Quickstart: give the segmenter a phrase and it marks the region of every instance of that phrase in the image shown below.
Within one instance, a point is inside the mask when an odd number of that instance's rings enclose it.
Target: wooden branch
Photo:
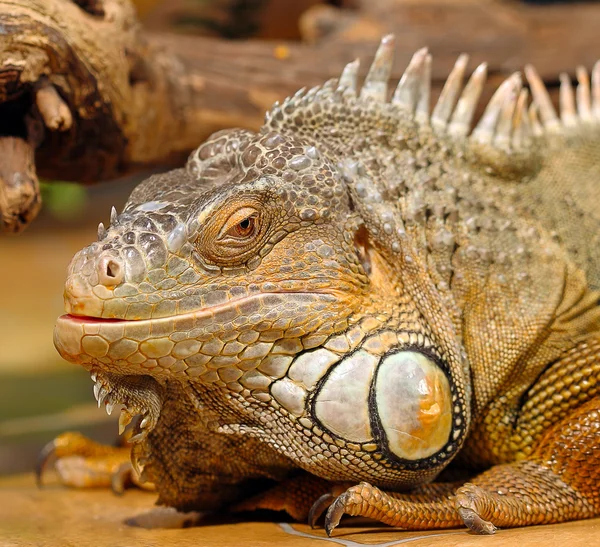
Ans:
[[[114,178],[149,164],[175,165],[212,132],[230,126],[258,128],[269,105],[302,87],[317,85],[339,74],[344,64],[360,56],[365,71],[381,35],[394,30],[399,50],[392,78],[398,79],[414,50],[428,44],[433,55],[434,97],[461,51],[473,54],[471,65],[488,60],[491,77],[489,91],[502,79],[530,61],[548,81],[555,82],[560,71],[573,71],[577,62],[591,67],[600,44],[596,23],[600,8],[591,4],[541,8],[500,1],[394,0],[364,0],[361,11],[338,13],[329,8],[315,8],[303,17],[303,27],[314,43],[230,42],[208,38],[141,33],[129,0],[104,0],[100,11],[96,2],[77,4],[63,0],[0,0],[0,27],[3,33],[0,43],[0,135],[22,138],[35,148],[37,169],[45,178],[89,182]],[[24,122],[26,115],[38,121],[45,130],[34,137]]]
[[[37,214],[41,206],[41,199],[38,179],[35,172],[34,155],[34,149],[24,140],[17,137],[0,137],[0,144],[0,189],[0,231],[15,233],[21,231]]]

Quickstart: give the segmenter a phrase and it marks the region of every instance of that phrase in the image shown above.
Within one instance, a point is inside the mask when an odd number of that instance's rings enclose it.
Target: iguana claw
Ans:
[[[35,476],[36,484],[38,488],[42,488],[43,484],[43,475],[46,470],[49,463],[55,459],[55,456],[57,447],[56,442],[56,438],[46,444],[42,449],[39,454],[36,462],[35,471]]]
[[[132,464],[129,462],[123,462],[111,476],[111,489],[113,493],[119,496],[123,495],[126,488],[132,484],[134,484],[133,478],[134,470]]]
[[[455,499],[455,504],[460,515],[465,525],[474,532],[481,535],[490,535],[495,533],[497,529],[494,524],[482,518],[477,509],[478,502],[482,502],[486,496],[486,492],[480,488],[472,484],[467,483],[457,491]]]
[[[308,523],[313,530],[316,526],[316,523],[323,513],[331,504],[334,499],[334,495],[330,492],[328,492],[319,497],[313,504],[310,509],[308,516]]]
[[[331,537],[333,530],[338,526],[342,516],[346,511],[346,504],[348,496],[348,493],[344,493],[336,498],[336,499],[330,506],[327,511],[325,518],[325,530],[328,537]]]

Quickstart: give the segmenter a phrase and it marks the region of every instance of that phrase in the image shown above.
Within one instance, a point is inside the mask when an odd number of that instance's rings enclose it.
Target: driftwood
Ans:
[[[531,61],[550,84],[555,84],[561,71],[573,72],[576,63],[591,66],[600,51],[597,24],[600,8],[591,4],[559,5],[541,8],[509,2],[473,0],[364,0],[357,11],[342,11],[318,5],[303,16],[300,24],[307,42],[226,41],[212,38],[143,33],[129,0],[13,0],[0,4],[0,188],[0,231],[20,231],[35,214],[39,205],[35,169],[41,176],[52,179],[93,182],[114,178],[150,165],[171,165],[182,162],[186,154],[214,131],[231,126],[258,128],[269,105],[304,86],[313,86],[339,74],[343,65],[359,56],[366,66],[381,35],[393,31],[397,36],[398,56],[393,75],[397,80],[413,52],[426,44],[434,56],[433,81],[438,91],[460,51],[472,54],[472,66],[486,59],[491,76],[489,90],[510,73]],[[35,148],[35,168],[29,159]],[[22,158],[7,157],[22,153]]]

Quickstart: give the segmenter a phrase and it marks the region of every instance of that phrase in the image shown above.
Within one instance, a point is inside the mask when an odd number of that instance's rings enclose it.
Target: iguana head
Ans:
[[[275,133],[259,135],[242,130],[220,132],[195,152],[186,169],[152,177],[137,187],[120,215],[113,211],[109,228],[99,227],[98,241],[79,252],[70,263],[65,290],[66,315],[58,321],[57,343],[61,353],[112,372],[145,373],[151,370],[158,377],[169,377],[176,360],[197,353],[181,342],[203,331],[194,349],[228,331],[232,342],[246,332],[272,332],[261,338],[282,339],[291,328],[295,338],[333,330],[332,324],[348,317],[363,296],[368,281],[351,235],[357,231],[357,219],[352,215],[349,198],[337,169],[314,147]],[[239,342],[224,355],[237,355],[251,342]],[[80,340],[60,336],[66,331],[81,334]],[[124,340],[147,344],[135,348]],[[206,355],[223,355],[216,347]]]

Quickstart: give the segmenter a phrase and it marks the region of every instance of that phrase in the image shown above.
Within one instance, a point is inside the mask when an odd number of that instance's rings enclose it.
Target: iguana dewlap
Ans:
[[[460,56],[433,111],[429,112],[430,56],[425,49],[415,54],[390,101],[387,87],[395,41],[384,38],[362,87],[357,84],[358,62],[347,65],[340,78],[275,104],[258,133],[239,129],[218,132],[192,154],[186,168],[151,177],[135,189],[120,215],[113,211],[109,228],[99,227],[98,240],[77,254],[70,265],[65,291],[66,314],[57,321],[54,343],[63,357],[90,370],[99,404],[123,405],[122,428],[138,413],[143,417],[133,430],[133,463],[159,492],[159,502],[183,509],[224,506],[251,492],[259,494],[244,506],[285,509],[295,516],[315,519],[329,506],[325,525],[330,533],[344,513],[367,516],[404,528],[438,528],[465,525],[490,534],[496,526],[518,526],[592,517],[600,514],[600,304],[600,151],[600,63],[590,77],[581,68],[576,94],[566,76],[562,78],[560,119],[556,114],[543,85],[532,67],[525,71],[533,97],[531,107],[519,74],[512,75],[498,89],[474,130],[470,126],[487,74],[482,64],[462,87],[468,58]],[[471,483],[431,482],[452,462],[471,470]],[[76,454],[103,459],[102,455],[66,438],[52,445],[60,457]],[[63,479],[69,483],[88,483],[64,467]],[[268,491],[266,478],[279,483]]]

